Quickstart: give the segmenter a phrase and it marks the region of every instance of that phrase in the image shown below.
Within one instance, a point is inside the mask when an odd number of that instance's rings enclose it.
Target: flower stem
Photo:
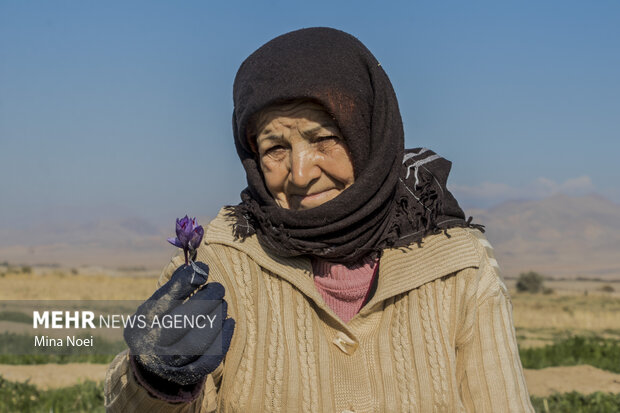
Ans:
[[[185,248],[184,249],[185,265],[187,266],[189,264],[188,259],[188,250],[189,249]]]

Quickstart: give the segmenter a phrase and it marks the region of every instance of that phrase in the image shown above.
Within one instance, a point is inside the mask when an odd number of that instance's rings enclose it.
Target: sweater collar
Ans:
[[[370,312],[373,306],[396,295],[412,290],[430,282],[466,268],[479,266],[482,256],[482,250],[479,243],[471,232],[476,229],[454,228],[448,231],[449,237],[442,233],[425,237],[421,246],[415,244],[405,247],[385,250],[380,260],[377,289],[373,297],[362,309],[360,313]]]
[[[214,220],[210,222],[205,231],[203,242],[207,244],[220,244],[232,247],[246,254],[262,267],[277,276],[286,280],[319,305],[324,305],[322,297],[314,285],[312,267],[310,259],[306,257],[281,257],[265,249],[259,242],[256,235],[249,236],[243,240],[235,240],[233,233],[233,226],[234,220],[226,215],[227,211],[223,208]]]
[[[425,237],[421,246],[414,244],[410,246],[384,250],[380,261],[377,290],[371,300],[361,309],[360,314],[368,313],[377,304],[392,297],[419,287],[429,282],[469,267],[478,267],[482,256],[482,249],[475,236],[471,232],[477,230],[457,227],[448,230],[449,237],[442,233]],[[216,218],[210,222],[205,232],[203,242],[209,244],[223,244],[244,252],[258,264],[275,275],[289,282],[319,306],[330,313],[314,284],[310,259],[306,257],[280,257],[263,248],[254,235],[242,241],[234,239],[232,227],[234,221],[225,215],[226,211],[222,209]]]

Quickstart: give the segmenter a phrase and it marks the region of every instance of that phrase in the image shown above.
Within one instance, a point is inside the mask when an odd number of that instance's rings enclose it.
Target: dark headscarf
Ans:
[[[421,241],[424,236],[451,227],[469,225],[457,202],[445,187],[451,163],[426,149],[404,150],[404,133],[396,96],[387,75],[370,51],[356,38],[344,32],[329,28],[310,28],[287,33],[268,42],[247,58],[238,70],[233,89],[234,106],[233,125],[236,149],[246,171],[248,186],[241,194],[242,203],[228,208],[236,219],[235,235],[241,239],[256,233],[263,246],[282,256],[312,255],[337,262],[354,263],[370,253],[379,253],[383,248],[404,246]],[[320,104],[336,121],[349,148],[354,170],[354,183],[335,198],[317,207],[306,210],[292,210],[279,207],[266,187],[248,127],[252,116],[267,106],[289,102],[295,100],[310,100]]]

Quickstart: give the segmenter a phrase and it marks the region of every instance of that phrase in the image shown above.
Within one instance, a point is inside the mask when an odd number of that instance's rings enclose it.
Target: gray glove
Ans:
[[[136,320],[145,320],[142,325],[137,322],[132,326],[128,325],[124,331],[124,338],[128,345],[132,356],[140,368],[163,379],[183,386],[199,383],[220,364],[229,348],[235,325],[234,318],[227,319],[227,304],[224,298],[225,290],[222,284],[216,282],[206,283],[206,277],[198,272],[208,274],[209,268],[205,263],[198,262],[199,271],[195,271],[191,265],[181,265],[173,274],[170,280],[158,290],[138,308],[135,314]],[[188,320],[192,320],[196,323],[192,329]],[[172,320],[183,321],[174,325],[170,324]]]

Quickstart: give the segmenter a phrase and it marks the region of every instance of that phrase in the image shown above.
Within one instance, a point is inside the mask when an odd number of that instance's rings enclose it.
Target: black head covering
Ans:
[[[235,79],[233,91],[234,104],[233,125],[236,148],[246,171],[248,186],[241,194],[242,203],[228,208],[236,218],[235,235],[242,238],[256,233],[262,245],[281,256],[312,255],[338,262],[354,263],[369,253],[379,253],[383,248],[407,245],[421,240],[424,235],[444,228],[467,225],[463,212],[445,186],[451,163],[428,150],[420,149],[405,152],[403,127],[396,97],[390,81],[378,61],[361,42],[349,34],[330,28],[310,28],[287,33],[266,43],[243,62]],[[252,147],[252,139],[247,130],[252,116],[265,107],[301,99],[310,100],[321,104],[336,121],[349,148],[354,169],[355,182],[334,199],[314,208],[306,210],[291,210],[278,207],[265,185],[258,157]]]

